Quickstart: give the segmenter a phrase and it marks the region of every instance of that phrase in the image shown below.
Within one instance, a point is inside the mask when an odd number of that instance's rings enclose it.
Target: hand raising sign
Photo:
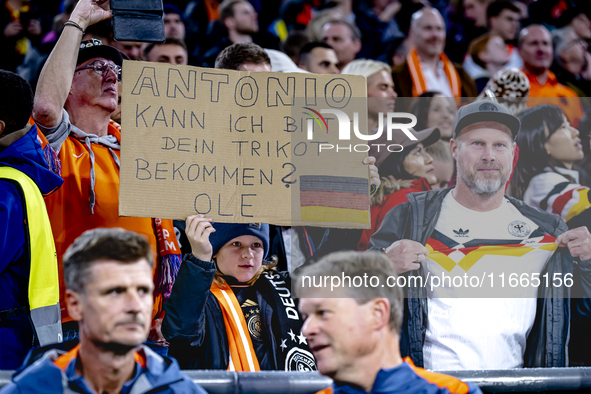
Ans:
[[[216,231],[211,224],[212,219],[203,217],[205,215],[193,215],[188,217],[187,216],[185,233],[190,243],[192,250],[192,254],[198,259],[202,261],[211,261],[213,249],[209,239],[210,234]]]

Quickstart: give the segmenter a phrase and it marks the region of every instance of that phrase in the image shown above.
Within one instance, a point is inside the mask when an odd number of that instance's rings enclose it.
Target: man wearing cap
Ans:
[[[386,214],[397,205],[407,201],[407,194],[430,190],[440,181],[436,176],[433,163],[433,159],[426,149],[440,140],[440,132],[438,128],[433,127],[424,130],[416,131],[410,129],[417,140],[412,140],[402,133],[393,134],[394,140],[388,141],[386,132],[373,142],[369,151],[369,156],[375,156],[381,182],[375,193],[371,197],[371,228],[363,230],[358,246],[358,250],[363,251],[367,250],[371,236],[378,230]],[[393,152],[386,148],[388,145],[393,146]]]
[[[50,144],[44,147],[49,156],[56,155],[58,160],[48,160],[53,164],[52,168],[62,176],[64,184],[55,194],[45,198],[55,240],[60,272],[60,305],[64,306],[65,289],[62,272],[61,259],[67,247],[86,230],[98,227],[120,227],[147,236],[153,251],[159,257],[155,269],[157,273],[180,265],[180,251],[171,221],[147,218],[118,217],[119,162],[121,130],[118,124],[110,120],[111,113],[117,106],[118,79],[121,70],[122,58],[119,51],[96,40],[91,40],[79,43],[87,26],[111,16],[111,11],[104,11],[95,0],[80,0],[73,12],[41,73],[34,102],[33,117]],[[153,319],[160,316],[163,301],[170,293],[174,278],[164,275],[157,275],[160,279],[156,286]],[[76,332],[77,328],[65,309],[61,309],[65,340],[69,339],[68,334]],[[166,343],[155,325],[151,337],[162,344]]]
[[[519,121],[504,106],[488,101],[479,101],[460,108],[456,115],[451,150],[459,168],[456,188],[412,194],[408,196],[409,202],[397,206],[387,214],[380,229],[371,237],[370,248],[384,251],[393,262],[398,272],[408,277],[407,300],[401,347],[402,354],[410,356],[417,366],[438,370],[475,369],[503,369],[523,367],[563,367],[569,365],[568,351],[570,331],[587,322],[591,289],[591,235],[586,228],[568,229],[559,217],[542,212],[504,194],[504,187],[510,176],[515,147],[514,138],[520,127]],[[509,278],[525,278],[521,282]]]

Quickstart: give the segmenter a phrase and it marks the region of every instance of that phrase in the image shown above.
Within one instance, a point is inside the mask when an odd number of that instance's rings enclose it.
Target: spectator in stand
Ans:
[[[164,43],[152,43],[147,46],[144,52],[143,60],[153,62],[188,65],[188,59],[187,48],[185,44],[182,40],[175,38],[167,38]]]
[[[450,184],[455,172],[455,161],[452,156],[449,144],[447,141],[440,140],[426,148],[427,152],[433,159],[433,165],[435,169],[434,174],[438,182],[430,187],[434,190],[446,189]]]
[[[271,71],[271,63],[268,55],[261,47],[253,43],[237,43],[228,47],[221,52],[216,59],[215,64],[215,68],[222,69],[226,69],[240,71]]]
[[[324,74],[339,74],[340,72],[337,66],[338,61],[337,56],[333,49],[328,44],[321,42],[311,42],[304,45],[300,51],[298,67],[311,73]]]
[[[469,44],[474,38],[478,37],[487,32],[486,10],[489,4],[493,0],[465,0],[456,2],[455,11],[449,14],[447,34],[446,53],[453,62],[461,64],[464,60]]]
[[[60,301],[65,306],[65,292],[61,262],[65,249],[85,230],[100,227],[120,227],[134,231],[147,237],[154,253],[158,258],[154,274],[156,287],[151,338],[160,345],[167,345],[158,329],[162,311],[162,304],[170,293],[174,276],[180,264],[180,250],[171,221],[150,218],[122,217],[118,216],[118,200],[121,130],[118,124],[110,120],[110,115],[117,108],[118,86],[122,61],[121,53],[113,47],[103,45],[97,40],[79,43],[87,26],[110,17],[112,13],[103,9],[94,0],[79,0],[41,74],[35,98],[33,117],[61,164],[61,175],[64,180],[63,186],[45,200],[53,230],[60,271]],[[77,326],[64,308],[62,315],[65,339],[70,335],[76,337]]]
[[[591,194],[589,188],[581,185],[579,180],[580,176],[579,172],[573,168],[573,163],[584,158],[583,148],[578,130],[570,125],[562,110],[558,106],[546,105],[541,105],[527,110],[520,115],[522,126],[521,130],[516,141],[520,149],[520,155],[522,159],[518,161],[512,185],[513,196],[532,206],[561,216],[569,228],[575,228],[586,225],[591,231]]]
[[[433,159],[433,164],[435,169],[434,173],[437,180],[437,184],[432,185],[432,189],[437,189],[446,188],[453,176],[454,172],[455,163],[451,153],[449,141],[452,138],[454,121],[457,110],[456,104],[454,99],[442,96],[439,92],[426,92],[414,100],[410,110],[417,117],[417,123],[415,129],[420,130],[437,127],[440,132],[440,140],[426,147],[426,151]]]
[[[457,111],[455,100],[451,98],[443,96],[440,92],[434,91],[429,91],[424,93],[413,101],[411,108],[411,112],[417,117],[417,125],[414,127],[420,130],[435,127],[439,128],[440,133],[440,138],[445,141],[449,141],[452,137],[455,116]]]
[[[353,61],[361,49],[361,34],[358,28],[353,24],[343,19],[333,19],[328,20],[323,26],[322,33],[322,40],[330,46],[336,53],[338,60],[337,68],[342,71],[345,66],[352,61]]]
[[[174,359],[158,355],[142,344],[146,340],[150,327],[154,285],[152,281],[153,254],[150,245],[144,237],[130,231],[101,228],[87,231],[75,240],[64,255],[64,272],[67,288],[67,305],[70,315],[80,324],[80,343],[67,353],[56,349],[48,349],[36,360],[32,357],[28,359],[31,363],[14,375],[12,383],[4,387],[1,393],[86,393],[139,393],[156,392],[205,394],[206,392],[180,371],[178,364]]]
[[[289,272],[275,270],[276,258],[267,259],[270,248],[269,225],[257,223],[243,224],[213,223],[202,214],[187,217],[186,234],[191,246],[192,254],[186,254],[171,295],[167,303],[163,331],[170,344],[170,354],[177,358],[183,369],[219,369],[250,372],[265,370],[306,371],[316,370],[314,359],[306,344],[306,339],[301,333],[302,320],[296,310],[297,306],[290,294],[291,282]]]
[[[552,31],[553,42],[554,62],[551,69],[560,83],[573,90],[580,97],[590,97],[591,93],[591,54],[587,51],[588,47],[587,42],[579,38],[573,29],[568,27]]]
[[[381,181],[380,185],[371,197],[371,229],[364,229],[358,245],[358,250],[363,251],[368,249],[370,239],[380,226],[385,216],[392,208],[401,203],[408,201],[406,197],[409,193],[421,192],[431,190],[431,186],[438,184],[432,158],[425,149],[438,141],[440,137],[439,128],[432,128],[419,131],[412,130],[417,140],[411,140],[403,134],[394,134],[397,138],[388,142],[386,132],[372,144],[368,155],[376,157],[376,163]],[[401,152],[392,153],[383,148],[387,144],[397,144],[403,147]],[[378,144],[383,144],[380,150]]]
[[[566,26],[563,27],[569,27],[573,29],[580,39],[586,41],[587,43],[591,43],[591,21],[587,12],[590,11],[585,7],[573,7],[564,12],[561,18]]]
[[[209,47],[209,42],[207,33],[210,22],[218,20],[219,16],[218,11],[221,0],[192,0],[187,3],[183,14],[183,18],[185,29],[185,41],[187,45],[189,53],[189,63],[192,65],[201,65],[201,57]]]
[[[0,70],[0,164],[0,340],[3,355],[0,359],[0,370],[17,369],[32,346],[53,344],[61,341],[62,335],[60,316],[58,268],[52,231],[42,194],[46,195],[56,190],[62,183],[61,178],[47,169],[47,163],[37,137],[37,128],[27,124],[33,107],[33,95],[30,87],[24,79],[9,71]]]
[[[0,43],[0,50],[2,54],[0,58],[0,68],[14,72],[19,65],[23,62],[27,53],[34,47],[39,45],[44,33],[49,30],[49,21],[46,22],[32,5],[30,0],[3,0],[0,9],[0,28],[2,33]]]
[[[173,4],[166,3],[163,7],[164,11],[164,18],[165,38],[171,38],[183,41],[185,38],[185,25],[183,20],[182,13],[178,7]]]
[[[473,22],[474,26],[480,28],[487,28],[487,10],[489,6],[494,0],[464,0],[463,5],[464,14],[465,18]]]
[[[370,250],[384,250],[400,274],[407,272],[413,276],[441,276],[464,277],[482,272],[523,273],[573,278],[572,288],[567,284],[517,288],[500,290],[492,284],[482,284],[486,289],[449,286],[427,289],[417,282],[406,287],[408,313],[405,313],[401,350],[403,355],[409,355],[415,363],[429,369],[503,369],[519,367],[562,367],[570,364],[569,352],[589,340],[569,341],[569,332],[590,326],[588,311],[591,305],[591,234],[585,227],[569,230],[560,217],[533,208],[519,200],[505,196],[505,185],[510,176],[515,147],[514,138],[519,132],[520,122],[504,106],[490,101],[477,101],[460,108],[456,115],[451,151],[459,166],[456,188],[407,195],[409,202],[398,205],[387,214],[380,228],[371,238]]]
[[[359,58],[365,58],[374,59],[383,58],[387,51],[387,43],[396,38],[404,37],[405,35],[400,29],[396,21],[396,16],[402,7],[402,3],[398,0],[369,0],[366,2],[360,2],[356,14],[355,23],[361,32],[362,42],[362,48],[358,55]]]
[[[476,85],[478,94],[482,91],[488,80],[500,70],[509,66],[510,56],[507,49],[507,45],[500,36],[492,33],[487,33],[471,42],[463,65],[464,69],[474,81]]]
[[[571,89],[559,83],[555,74],[550,70],[553,60],[553,54],[551,34],[546,28],[540,25],[531,25],[520,32],[518,45],[520,55],[524,62],[523,71],[527,77],[530,83],[530,99],[527,105],[531,107],[541,104],[551,104],[560,106],[567,116],[571,124],[577,126],[583,114],[582,106],[577,94]]]
[[[520,9],[516,6],[514,1],[510,0],[498,0],[491,3],[487,9],[487,20],[490,33],[501,37],[507,45],[507,53],[509,57],[509,62],[505,67],[513,67],[520,68],[523,66],[523,62],[514,46],[516,44],[516,40],[520,27]]]
[[[144,47],[145,47],[145,43],[132,41],[119,41],[115,40],[113,36],[111,36],[110,44],[124,54],[131,60],[142,60],[142,56]]]
[[[286,40],[282,43],[281,48],[282,52],[289,56],[292,61],[296,64],[298,64],[300,55],[301,48],[311,40],[308,37],[304,32],[298,31],[290,32]]]
[[[417,97],[429,90],[440,91],[445,97],[475,97],[477,94],[474,82],[464,71],[460,66],[452,64],[443,51],[445,43],[445,25],[443,19],[438,11],[432,8],[423,8],[412,15],[411,28],[409,34],[409,40],[414,44],[414,48],[408,55],[404,64],[396,68],[393,72],[393,77],[397,92],[399,97]]]
[[[397,94],[394,89],[394,85],[391,75],[391,68],[385,63],[372,60],[363,59],[359,59],[351,62],[342,70],[342,74],[359,75],[366,77],[367,81],[368,130],[373,133],[379,126],[380,122],[379,116],[383,116],[389,112],[393,112],[395,108]],[[380,124],[385,125],[383,117]]]
[[[299,307],[305,322],[302,331],[306,336],[317,361],[319,372],[333,379],[333,385],[316,394],[367,393],[427,393],[432,394],[481,393],[480,389],[472,383],[465,383],[453,377],[427,371],[417,367],[409,357],[402,357],[399,344],[405,332],[401,327],[405,313],[403,290],[397,286],[387,286],[372,290],[369,286],[352,287],[345,281],[331,289],[326,286],[314,287],[305,282],[316,283],[324,277],[375,277],[382,285],[388,281],[397,281],[397,274],[390,261],[380,252],[349,252],[332,253],[317,263],[304,268],[298,277],[296,286],[300,302]]]
[[[218,55],[226,48],[233,44],[240,43],[253,43],[253,35],[259,31],[258,16],[252,5],[246,0],[224,0],[220,5],[218,9],[219,15],[219,22],[227,32],[227,37],[223,37],[208,50],[205,53],[203,57],[203,66],[213,66]]]
[[[395,68],[401,65],[405,62],[407,56],[410,51],[410,46],[406,37],[391,40],[386,59],[387,63],[393,68]]]

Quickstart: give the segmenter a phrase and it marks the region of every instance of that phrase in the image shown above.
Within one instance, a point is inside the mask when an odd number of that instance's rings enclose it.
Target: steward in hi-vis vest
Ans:
[[[3,357],[0,361],[0,369],[17,369],[33,343],[33,337],[41,346],[62,341],[62,335],[59,302],[59,282],[57,261],[55,247],[43,195],[52,192],[61,185],[62,179],[48,170],[37,136],[36,127],[28,126],[8,134],[0,133],[0,341],[3,350]]]

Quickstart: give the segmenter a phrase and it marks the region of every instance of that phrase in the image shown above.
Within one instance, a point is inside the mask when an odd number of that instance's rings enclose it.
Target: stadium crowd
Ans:
[[[478,387],[428,370],[478,370],[591,365],[591,199],[591,52],[591,9],[581,0],[172,0],[164,5],[164,43],[114,40],[109,0],[2,0],[0,40],[0,306],[0,370],[19,370],[2,392],[136,393],[163,390],[171,392],[205,392],[180,371],[186,369],[318,371],[335,381],[326,393],[403,392],[480,392]],[[400,153],[371,148],[363,164],[369,166],[371,228],[363,230],[211,222],[205,215],[189,216],[186,221],[118,216],[121,136],[121,73],[124,59],[243,71],[360,75],[367,80],[367,131],[376,134],[386,112],[407,111],[416,115],[415,140],[399,137]],[[303,275],[376,275],[380,277],[461,277],[467,273],[479,276],[489,272],[552,278],[516,293],[495,291],[482,298],[455,286],[352,290],[342,285],[338,299],[320,290],[293,295],[292,283],[301,283]],[[385,142],[386,132],[376,142]]]

